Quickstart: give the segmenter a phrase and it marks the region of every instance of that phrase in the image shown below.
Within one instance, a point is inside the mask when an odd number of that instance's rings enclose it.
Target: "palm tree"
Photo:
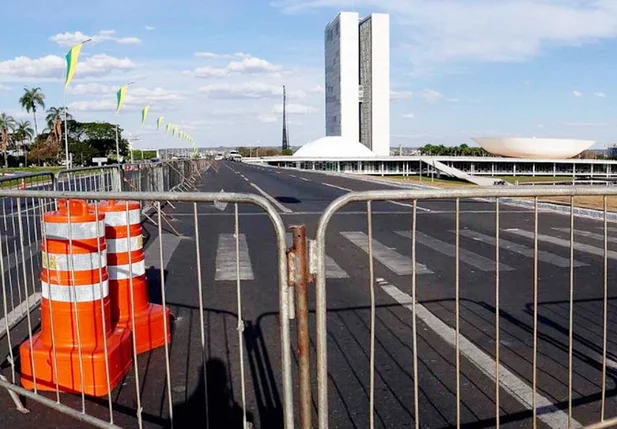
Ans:
[[[27,165],[27,150],[28,142],[32,142],[34,135],[34,131],[31,125],[30,121],[24,120],[18,122],[14,132],[14,137],[16,141],[20,143],[20,148],[24,154],[25,167]]]
[[[53,130],[55,125],[58,120],[64,121],[64,116],[66,111],[66,119],[69,120],[73,119],[72,115],[68,112],[68,108],[64,107],[51,107],[47,110],[46,121],[48,130]]]
[[[2,149],[4,156],[5,168],[8,168],[8,156],[7,152],[9,140],[9,136],[11,132],[15,129],[16,123],[14,118],[4,113],[0,113],[0,139],[2,143]]]
[[[33,112],[35,134],[38,135],[38,130],[36,114],[37,106],[39,106],[44,109],[45,107],[44,101],[45,97],[40,87],[32,88],[25,87],[24,89],[25,93],[20,99],[19,101],[23,109],[25,109],[28,113]]]

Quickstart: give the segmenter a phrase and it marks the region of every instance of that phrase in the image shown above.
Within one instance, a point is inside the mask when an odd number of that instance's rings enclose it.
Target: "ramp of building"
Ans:
[[[430,161],[430,165],[441,173],[446,175],[446,176],[469,182],[475,184],[479,186],[492,186],[498,184],[507,184],[507,182],[491,177],[482,177],[471,175],[462,171],[458,169],[447,165],[442,162],[432,158]]]

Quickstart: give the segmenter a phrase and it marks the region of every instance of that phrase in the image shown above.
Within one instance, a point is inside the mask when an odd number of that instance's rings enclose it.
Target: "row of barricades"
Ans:
[[[39,332],[20,345],[21,381],[23,388],[78,393],[96,396],[104,396],[119,383],[130,369],[133,361],[133,341],[137,353],[143,353],[158,347],[171,340],[169,325],[169,310],[149,302],[139,202],[102,202],[96,207],[82,200],[60,200],[57,211],[46,213],[43,218],[41,327]]]

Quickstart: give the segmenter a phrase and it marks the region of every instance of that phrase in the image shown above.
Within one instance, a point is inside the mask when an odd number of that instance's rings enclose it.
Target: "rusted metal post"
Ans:
[[[293,242],[292,251],[295,257],[295,273],[294,283],[295,289],[295,305],[298,349],[299,374],[300,392],[299,390],[300,412],[300,429],[311,429],[311,391],[310,360],[308,310],[308,290],[309,276],[307,264],[307,252],[306,229],[304,225],[299,226],[292,226]]]

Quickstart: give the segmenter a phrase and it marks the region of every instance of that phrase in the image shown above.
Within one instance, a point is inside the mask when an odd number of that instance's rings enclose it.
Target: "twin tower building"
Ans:
[[[361,143],[371,149],[376,156],[390,156],[390,25],[389,14],[373,14],[361,20],[356,12],[342,12],[325,28],[325,85],[326,107],[326,136],[341,136],[348,140]]]

